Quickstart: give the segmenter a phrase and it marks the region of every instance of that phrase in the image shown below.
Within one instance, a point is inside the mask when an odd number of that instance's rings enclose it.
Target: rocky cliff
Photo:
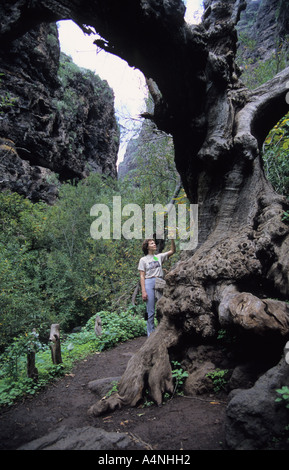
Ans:
[[[289,8],[287,0],[247,0],[247,8],[241,13],[241,17],[237,27],[240,40],[239,43],[239,53],[243,59],[254,63],[258,61],[266,61],[279,54],[281,50],[288,48],[288,43],[289,25],[288,21],[289,17]]]
[[[157,132],[154,124],[149,121],[143,121],[139,134],[139,135],[131,139],[128,143],[124,156],[123,161],[119,163],[118,172],[118,178],[121,179],[128,175],[132,175],[135,170],[139,167],[140,160],[145,160],[146,156],[146,149],[149,142],[157,142]]]
[[[112,91],[105,82],[91,72],[81,70],[72,63],[70,59],[60,54],[57,28],[55,24],[40,24],[39,26],[7,45],[0,53],[0,82],[1,90],[0,113],[0,189],[6,188],[24,195],[34,201],[43,200],[52,204],[57,196],[59,182],[86,177],[91,172],[97,172],[116,177],[116,164],[119,141],[119,133],[114,111],[114,99]]]
[[[166,153],[170,155],[172,160],[174,159],[174,152],[173,143],[171,137],[163,132],[159,131],[154,123],[149,119],[145,119],[142,123],[139,134],[129,141],[125,152],[123,160],[118,167],[118,178],[121,179],[125,177],[132,178],[136,174],[136,170],[141,166],[146,166],[148,161],[150,161],[153,155],[156,161],[160,162],[163,154]],[[148,99],[146,105],[146,115],[150,115],[153,114],[154,105],[152,99]]]

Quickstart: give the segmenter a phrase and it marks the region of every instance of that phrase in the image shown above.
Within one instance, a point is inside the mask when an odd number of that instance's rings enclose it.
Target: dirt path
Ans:
[[[141,337],[119,345],[113,349],[91,356],[86,360],[79,362],[71,373],[49,387],[33,398],[27,399],[9,409],[0,411],[0,450],[15,450],[22,445],[45,435],[61,426],[66,426],[70,428],[80,428],[86,426],[91,426],[109,431],[127,433],[141,443],[143,449],[162,450],[221,450],[225,448],[224,422],[225,418],[225,403],[211,397],[175,397],[161,407],[156,406],[133,408],[124,408],[97,418],[88,416],[87,411],[98,399],[88,387],[88,383],[92,380],[109,377],[116,377],[122,375],[131,356],[139,349],[147,338]]]

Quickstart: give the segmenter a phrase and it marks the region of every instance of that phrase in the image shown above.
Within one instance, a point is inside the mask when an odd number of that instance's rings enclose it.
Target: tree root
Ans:
[[[167,391],[172,394],[174,389],[169,354],[170,347],[178,347],[181,351],[183,347],[179,338],[185,334],[187,338],[196,336],[208,340],[215,338],[220,327],[232,326],[260,337],[273,335],[282,338],[289,336],[289,307],[285,301],[271,299],[263,285],[267,286],[269,280],[271,291],[288,296],[288,258],[289,228],[281,220],[283,202],[278,197],[276,201],[271,200],[269,204],[261,201],[259,211],[255,217],[255,231],[250,224],[241,230],[231,231],[229,238],[217,230],[208,239],[192,256],[180,261],[166,277],[167,284],[162,298],[158,301],[157,308],[161,321],[157,329],[147,340],[140,350],[130,360],[119,384],[118,393],[101,400],[90,408],[89,414],[95,416],[126,406],[136,406],[144,397],[146,390],[157,405],[162,403],[163,394]],[[272,267],[282,261],[282,266],[277,273]]]
[[[286,302],[270,299],[260,299],[250,293],[242,292],[232,292],[233,285],[226,289],[227,293],[222,300],[218,309],[220,324],[225,327],[232,324],[241,326],[243,329],[252,331],[259,335],[276,332],[283,336],[287,336],[289,331],[289,306]]]
[[[88,414],[94,416],[98,416],[107,412],[127,406],[136,406],[143,398],[147,389],[151,398],[157,405],[161,405],[164,392],[173,393],[174,388],[172,374],[172,370],[169,357],[168,349],[176,344],[179,336],[176,330],[171,327],[168,327],[166,319],[164,318],[154,333],[153,332],[140,349],[129,361],[126,370],[123,375],[118,386],[118,392],[113,394],[109,398],[104,398],[95,404],[89,409]]]

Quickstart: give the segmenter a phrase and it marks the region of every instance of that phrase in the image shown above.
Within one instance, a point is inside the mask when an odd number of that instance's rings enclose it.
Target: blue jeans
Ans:
[[[158,291],[156,293],[155,288],[155,278],[147,278],[149,279],[145,279],[145,288],[148,296],[147,305],[146,303],[147,317],[148,317],[147,322],[147,335],[149,336],[154,330],[155,303],[161,296]]]
[[[155,278],[147,278],[149,279],[145,279],[145,286],[146,292],[148,296],[148,299],[146,303],[147,317],[147,335],[149,336],[152,332],[154,329],[155,304]]]

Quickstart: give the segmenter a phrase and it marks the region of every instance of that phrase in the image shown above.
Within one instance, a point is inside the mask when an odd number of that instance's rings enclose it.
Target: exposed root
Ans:
[[[242,292],[233,293],[228,291],[219,306],[219,318],[221,326],[226,326],[231,324],[241,326],[243,329],[252,331],[259,335],[271,332],[277,332],[282,336],[288,335],[289,329],[289,305],[285,302],[269,299],[260,299],[250,293]]]
[[[178,346],[181,350],[180,336],[185,334],[187,338],[197,336],[204,339],[214,338],[220,326],[234,326],[260,337],[273,335],[283,337],[289,336],[289,307],[285,301],[264,298],[278,292],[288,295],[288,256],[289,228],[280,221],[283,208],[279,200],[272,203],[263,200],[260,204],[260,210],[256,216],[254,229],[249,225],[240,230],[231,232],[229,237],[220,236],[219,230],[215,238],[213,233],[209,238],[193,255],[179,262],[167,276],[167,284],[163,296],[158,303],[158,312],[162,319],[158,328],[147,340],[140,350],[130,360],[119,384],[118,393],[100,401],[90,408],[89,413],[96,416],[125,406],[136,406],[144,397],[146,390],[157,405],[161,405],[164,392],[172,394],[174,390],[169,353],[170,348]],[[276,272],[275,265],[282,265],[284,270]],[[266,291],[269,282],[270,292]]]
[[[120,381],[118,388],[118,392],[107,398],[102,399],[90,408],[88,412],[91,415],[98,416],[107,412],[127,406],[136,406],[144,396],[147,389],[152,400],[159,406],[162,402],[164,392],[173,393],[174,388],[173,384],[172,371],[169,357],[168,348],[176,344],[178,337],[176,330],[168,327],[165,318],[155,332],[151,334],[140,350],[129,360],[127,367]]]

